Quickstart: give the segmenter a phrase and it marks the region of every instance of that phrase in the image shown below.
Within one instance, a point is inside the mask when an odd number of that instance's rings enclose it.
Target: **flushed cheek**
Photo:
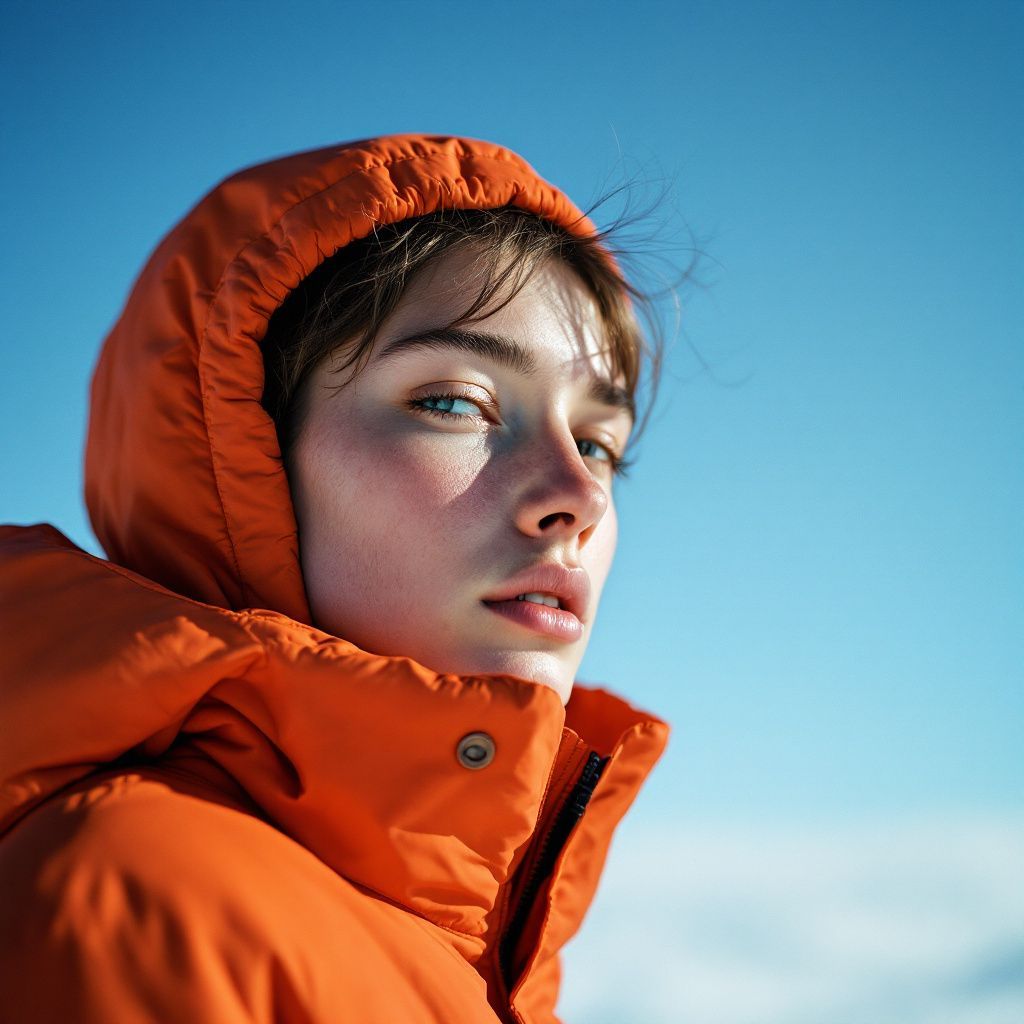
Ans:
[[[426,662],[436,653],[430,644],[457,646],[467,592],[465,586],[473,571],[471,524],[451,514],[451,496],[464,482],[457,468],[435,461],[429,467],[404,445],[395,445],[370,451],[340,452],[319,467],[317,493],[307,512],[315,525],[303,541],[303,563],[317,624],[366,648],[387,654],[408,654]]]
[[[467,567],[460,564],[484,532],[493,533],[495,519],[501,516],[481,487],[489,457],[485,441],[473,435],[408,430],[397,432],[357,428],[343,431],[336,442],[317,445],[316,501],[319,511],[309,511],[335,535],[334,555],[351,554],[353,547],[369,548],[393,560],[389,577],[428,572],[465,571]]]
[[[402,509],[411,528],[424,526],[424,518],[436,511],[470,522],[482,513],[479,483],[484,478],[489,456],[485,441],[472,435],[421,435],[409,434],[383,446],[362,448],[355,457],[359,460],[359,477],[380,508],[380,499],[389,500]]]

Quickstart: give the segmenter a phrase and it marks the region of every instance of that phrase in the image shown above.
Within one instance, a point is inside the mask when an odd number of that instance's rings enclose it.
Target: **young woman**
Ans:
[[[11,1021],[326,1022],[553,1022],[563,945],[576,931],[593,896],[613,832],[666,743],[667,725],[606,691],[574,684],[617,542],[613,482],[634,426],[637,387],[647,353],[624,280],[589,220],[518,157],[497,145],[457,138],[395,135],[297,155],[242,172],[217,187],[161,243],[141,275],[96,367],[86,459],[86,502],[109,561],[90,557],[49,526],[0,529],[3,658],[0,837],[0,1006]]]

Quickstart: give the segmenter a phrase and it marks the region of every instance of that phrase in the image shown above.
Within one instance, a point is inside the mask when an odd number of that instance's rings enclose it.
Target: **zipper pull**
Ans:
[[[597,783],[603,771],[607,758],[603,758],[595,752],[591,752],[579,779],[570,796],[569,805],[570,811],[577,819],[581,817],[592,796]]]

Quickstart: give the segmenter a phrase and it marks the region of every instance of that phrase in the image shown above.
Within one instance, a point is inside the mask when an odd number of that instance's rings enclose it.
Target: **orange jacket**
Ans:
[[[549,1022],[555,1019],[560,949],[579,927],[597,884],[613,831],[665,746],[667,725],[603,690],[576,685],[565,709],[553,689],[518,678],[441,676],[407,659],[374,656],[310,626],[299,565],[296,529],[273,424],[260,405],[263,372],[258,343],[271,313],[320,260],[373,227],[449,206],[473,208],[516,204],[578,231],[589,227],[569,201],[508,150],[473,140],[401,135],[299,154],[242,172],[216,187],[162,242],[143,271],[96,367],[86,459],[86,495],[92,522],[111,561],[91,557],[49,526],[0,528],[0,729],[0,1019],[15,1022],[375,1022]],[[487,767],[469,771],[456,756],[461,738],[488,733],[496,752]]]

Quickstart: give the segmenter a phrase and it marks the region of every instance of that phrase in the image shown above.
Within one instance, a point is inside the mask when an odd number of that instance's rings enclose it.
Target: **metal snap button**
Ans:
[[[483,768],[490,764],[495,754],[495,744],[493,740],[486,732],[473,732],[463,737],[459,742],[456,749],[456,755],[460,764],[467,769],[476,770]]]

